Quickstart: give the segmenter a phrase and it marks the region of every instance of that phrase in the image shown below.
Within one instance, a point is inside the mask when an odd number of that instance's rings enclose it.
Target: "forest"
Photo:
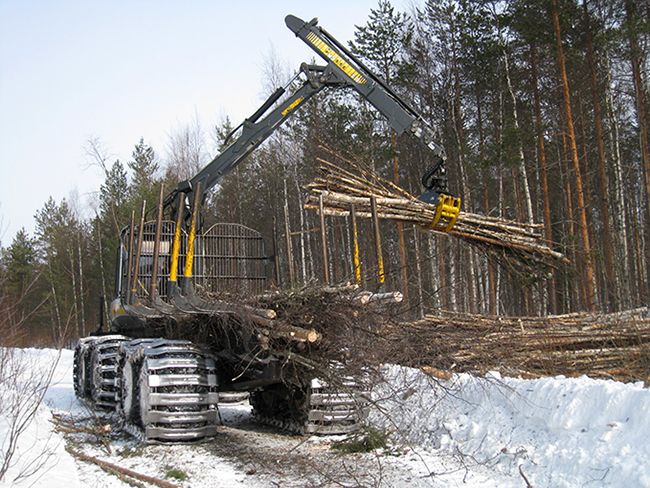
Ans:
[[[650,301],[650,2],[646,0],[430,0],[401,12],[387,0],[380,0],[347,47],[433,124],[446,151],[450,193],[461,198],[463,211],[537,225],[546,243],[570,262],[531,273],[497,263],[479,250],[447,234],[421,231],[416,225],[382,219],[380,229],[387,291],[400,291],[405,298],[397,311],[400,320],[414,320],[433,310],[509,316],[543,316],[583,311],[614,312],[647,305]],[[197,118],[171,131],[166,147],[154,148],[137,135],[130,161],[110,160],[100,138],[90,137],[84,145],[87,160],[106,175],[94,201],[82,202],[75,194],[58,202],[50,198],[35,215],[35,235],[20,230],[0,252],[0,319],[4,330],[15,331],[16,345],[68,344],[96,329],[115,293],[116,259],[120,232],[145,202],[153,210],[162,184],[166,194],[205,166],[225,145],[234,123],[227,119],[207,128]],[[325,216],[329,260],[323,258],[319,213],[305,207],[309,184],[317,178],[319,158],[336,163],[334,155],[363,164],[416,197],[422,192],[420,178],[427,165],[427,156],[415,140],[395,133],[377,111],[350,91],[338,90],[317,95],[213,190],[204,206],[204,227],[219,222],[239,223],[261,232],[265,239],[270,287],[289,288],[328,282],[335,284],[355,281],[348,217]],[[374,291],[380,286],[370,221],[359,219],[362,287]],[[292,77],[292,69],[271,53],[264,61],[263,86],[268,94]]]

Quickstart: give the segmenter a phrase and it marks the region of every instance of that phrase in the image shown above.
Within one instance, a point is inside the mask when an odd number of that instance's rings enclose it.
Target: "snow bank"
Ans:
[[[498,477],[491,483],[483,481],[480,486],[524,486],[520,468],[535,488],[589,486],[650,487],[650,391],[641,384],[625,384],[613,381],[561,377],[532,380],[502,378],[494,372],[481,379],[464,373],[446,381],[437,380],[418,370],[392,366],[386,369],[386,381],[377,391],[379,410],[373,414],[373,420],[390,429],[395,429],[408,442],[425,448],[432,455],[453,456],[465,466],[486,467]]]

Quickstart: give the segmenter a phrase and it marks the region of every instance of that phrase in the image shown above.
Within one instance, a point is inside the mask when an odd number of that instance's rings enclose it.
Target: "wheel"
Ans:
[[[107,410],[115,410],[119,404],[120,396],[120,380],[118,363],[120,343],[130,340],[125,336],[115,335],[88,337],[88,358],[84,363],[84,384],[88,384],[88,392],[87,396],[95,407]]]
[[[218,394],[214,359],[206,352],[186,341],[174,341],[145,339],[133,341],[122,346],[123,356],[121,360],[121,411],[129,431],[137,430],[145,440],[180,441],[194,441],[216,434]]]

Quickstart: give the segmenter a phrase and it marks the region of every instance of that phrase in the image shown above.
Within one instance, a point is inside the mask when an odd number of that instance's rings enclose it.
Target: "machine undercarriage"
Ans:
[[[74,363],[74,385],[77,396],[98,409],[118,413],[124,430],[145,442],[192,442],[216,435],[219,417],[218,410],[220,401],[217,365],[219,361],[210,350],[187,341],[163,339],[131,339],[118,334],[83,338],[76,347]],[[293,383],[277,382],[250,389],[250,401],[255,417],[259,422],[277,427],[294,434],[343,434],[357,431],[367,414],[368,396],[361,383],[350,379],[334,386],[316,378],[309,380],[295,377]],[[225,402],[232,398],[240,400],[246,397],[227,390]]]

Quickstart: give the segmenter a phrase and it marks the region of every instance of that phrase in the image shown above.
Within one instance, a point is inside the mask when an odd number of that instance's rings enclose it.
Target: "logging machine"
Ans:
[[[431,152],[432,163],[421,178],[425,190],[420,199],[438,208],[432,229],[449,232],[459,214],[460,200],[448,194],[444,149],[435,141],[433,128],[400,96],[314,20],[306,22],[290,14],[284,19],[288,28],[326,61],[325,65],[302,64],[297,75],[283,88],[278,88],[255,113],[236,128],[226,140],[227,147],[194,177],[181,183],[165,199],[161,193],[155,221],[145,222],[145,202],[138,224],[133,213],[130,225],[121,232],[117,271],[117,297],[110,306],[110,332],[101,323],[96,334],[79,340],[74,357],[74,382],[76,394],[97,407],[119,412],[126,429],[147,441],[189,441],[215,435],[219,400],[248,392],[255,413],[261,420],[303,433],[344,433],[357,429],[367,406],[360,381],[351,377],[335,381],[316,378],[309,360],[301,353],[320,338],[318,332],[275,320],[275,312],[209,299],[200,290],[229,290],[251,294],[264,292],[266,259],[262,237],[254,230],[231,224],[218,224],[203,232],[199,210],[206,194],[307,101],[325,89],[352,89],[382,113],[397,134],[409,133]],[[338,368],[332,365],[331,379]]]

